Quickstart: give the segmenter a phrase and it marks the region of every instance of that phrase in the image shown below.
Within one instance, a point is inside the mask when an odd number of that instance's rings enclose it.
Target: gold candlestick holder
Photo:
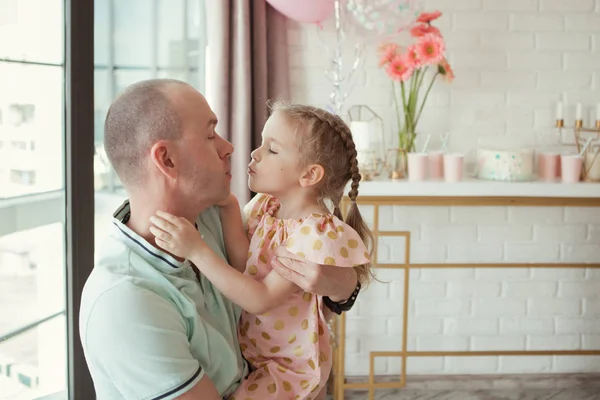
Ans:
[[[583,163],[581,175],[581,179],[585,181],[591,181],[596,182],[600,181],[600,153],[600,120],[595,120],[595,128],[587,128],[583,126],[583,121],[579,119],[574,121],[574,127],[565,127],[563,119],[556,119],[556,125],[560,138],[561,145],[568,146],[575,146],[578,154],[581,153],[581,148],[591,137],[591,141],[583,155]],[[563,129],[567,130],[572,130],[573,134],[573,142],[567,142],[563,137]]]
[[[594,144],[600,140],[600,120],[595,120],[595,128],[587,128],[583,126],[583,121],[579,119],[575,120],[574,127],[566,127],[564,124],[564,119],[556,119],[556,126],[561,139],[561,145],[570,146],[576,146],[578,154],[581,150],[581,146],[588,138],[592,138],[592,144]],[[574,139],[572,143],[564,140],[563,135],[563,129],[568,130],[572,130]]]

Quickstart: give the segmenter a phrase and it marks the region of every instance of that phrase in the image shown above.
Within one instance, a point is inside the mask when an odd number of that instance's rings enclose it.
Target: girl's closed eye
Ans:
[[[278,154],[278,153],[274,151],[270,148],[268,150],[269,153],[274,154]]]

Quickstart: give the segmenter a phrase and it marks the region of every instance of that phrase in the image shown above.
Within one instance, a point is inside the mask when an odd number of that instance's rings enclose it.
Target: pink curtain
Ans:
[[[267,99],[289,99],[288,59],[286,18],[275,10],[263,0],[211,0],[206,2],[207,29],[208,34],[206,98],[219,119],[218,133],[233,143],[235,150],[232,156],[232,190],[238,197],[242,205],[250,199],[250,192],[247,186],[247,166],[250,161],[250,152],[260,145],[262,128],[268,116]]]

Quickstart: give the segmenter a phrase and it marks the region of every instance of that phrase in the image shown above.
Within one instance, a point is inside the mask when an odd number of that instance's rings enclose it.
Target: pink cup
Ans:
[[[444,177],[446,182],[457,182],[462,180],[463,174],[464,154],[453,153],[455,154],[444,154],[443,159]]]
[[[429,178],[433,180],[439,180],[443,179],[444,174],[443,163],[443,157],[444,153],[441,151],[434,151],[428,153],[429,169]]]
[[[577,154],[573,154],[569,155],[561,155],[561,168],[562,182],[567,183],[575,183],[580,181],[581,169],[582,169],[583,157]]]
[[[559,176],[559,162],[560,158],[557,153],[539,153],[538,156],[538,171],[539,179],[545,181],[552,181],[556,180]]]
[[[428,157],[426,153],[408,153],[408,181],[421,181],[425,180],[427,175],[427,171]]]

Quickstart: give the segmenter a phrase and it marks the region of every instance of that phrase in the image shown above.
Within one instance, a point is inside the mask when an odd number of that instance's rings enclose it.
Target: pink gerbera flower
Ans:
[[[428,23],[440,17],[443,14],[439,11],[435,11],[429,13],[425,12],[421,13],[417,19],[417,22]]]
[[[428,34],[435,34],[441,36],[441,33],[438,28],[435,27],[425,23],[418,23],[413,26],[410,30],[411,35],[414,37],[420,37],[424,36]]]
[[[411,60],[407,55],[396,55],[392,60],[387,67],[386,71],[389,76],[394,80],[403,82],[408,80],[411,76],[414,70],[414,64]]]
[[[427,34],[419,39],[415,46],[415,51],[420,61],[423,65],[434,64],[438,64],[443,59],[444,55],[445,48],[445,44],[443,40],[440,36],[432,34]]]
[[[396,55],[398,54],[399,50],[399,46],[394,43],[385,43],[379,47],[380,58],[379,65],[381,67],[391,62]]]
[[[412,63],[414,68],[418,68],[422,65],[420,65],[420,61],[418,55],[416,51],[416,44],[413,44],[407,48],[406,56],[410,61]]]
[[[438,67],[439,72],[444,76],[447,82],[451,82],[454,80],[455,76],[453,71],[446,58],[443,58]]]

